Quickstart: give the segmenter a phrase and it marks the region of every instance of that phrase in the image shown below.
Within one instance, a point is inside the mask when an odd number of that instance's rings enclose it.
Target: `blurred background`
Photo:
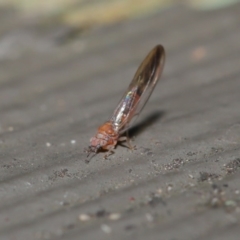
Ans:
[[[92,30],[100,27],[114,25],[117,29],[117,23],[128,21],[130,19],[137,19],[146,17],[148,15],[161,11],[161,9],[168,8],[174,5],[181,4],[193,9],[201,11],[214,10],[226,7],[238,1],[236,0],[186,0],[182,1],[172,0],[152,0],[148,1],[136,0],[131,1],[119,0],[107,1],[103,0],[97,1],[73,0],[51,0],[47,1],[33,0],[0,0],[1,16],[1,20],[0,59],[12,59],[23,53],[34,51],[42,53],[59,45],[68,43],[75,44],[77,40],[81,41],[81,37],[86,35]],[[84,48],[87,48],[87,44],[85,44]],[[78,46],[78,51],[82,48]]]

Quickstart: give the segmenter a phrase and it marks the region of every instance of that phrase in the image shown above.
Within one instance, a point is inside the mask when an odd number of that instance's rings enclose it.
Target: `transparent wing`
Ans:
[[[140,113],[143,108],[148,100],[162,72],[164,66],[165,56],[165,52],[163,46],[157,45],[155,48],[154,47],[141,64],[138,69],[134,76],[134,77],[127,90],[120,101],[112,116],[110,121],[111,121],[113,125],[115,130],[121,134],[129,128],[131,123],[133,122],[133,118]]]

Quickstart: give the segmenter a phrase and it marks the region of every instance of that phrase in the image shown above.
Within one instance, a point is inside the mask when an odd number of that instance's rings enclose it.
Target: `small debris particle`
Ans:
[[[147,213],[146,216],[147,221],[149,222],[153,222],[154,218],[150,213]]]
[[[164,191],[160,188],[158,189],[157,189],[156,193],[157,191],[157,194],[161,195],[163,192]]]
[[[109,234],[113,231],[112,230],[108,225],[104,224],[102,224],[101,227],[102,231],[108,234]]]
[[[71,140],[71,144],[74,144],[72,145],[76,144],[76,140]]]
[[[213,198],[212,198],[210,203],[212,207],[219,207],[221,204],[222,206],[222,204],[219,198],[215,197]]]
[[[203,172],[198,173],[200,174],[200,176],[198,180],[201,182],[207,181],[210,180],[217,179],[221,176],[220,175],[213,173]]]
[[[236,189],[235,194],[239,194],[240,192],[238,189],[237,191]]]
[[[85,222],[90,220],[91,219],[90,215],[86,214],[80,214],[79,216],[79,220]]]
[[[167,191],[169,192],[173,189],[173,185],[171,184],[170,183],[167,187]]]
[[[193,156],[197,154],[193,152],[189,152],[188,151],[187,156]]]
[[[59,177],[64,178],[65,176],[70,177],[70,175],[68,173],[68,169],[62,169],[58,171],[55,171],[54,173],[54,177],[57,178]]]
[[[165,170],[170,171],[177,169],[178,169],[182,166],[184,162],[183,159],[177,158],[179,159],[173,159],[171,163],[165,165],[164,168]]]
[[[223,152],[225,150],[222,148],[218,148],[212,147],[211,150],[214,154],[215,153]]]
[[[98,218],[105,217],[107,217],[105,216],[109,214],[105,211],[107,210],[101,209],[103,210],[100,210],[96,212],[96,217]]]
[[[7,168],[7,169],[11,167],[13,165],[5,164],[1,167],[6,168]]]
[[[160,196],[161,195],[158,195],[153,193],[149,195],[147,195],[147,204],[148,204],[152,207],[154,207],[160,203],[164,204],[162,205],[166,205],[166,204]]]
[[[71,203],[64,201],[62,201],[59,203],[63,206],[69,206],[70,204]]]
[[[49,147],[51,147],[51,143],[47,142],[46,141],[46,146]]]
[[[189,175],[188,174],[189,178],[194,179],[194,176],[190,174]]]
[[[231,174],[237,171],[240,167],[240,158],[238,158],[234,160],[225,165],[225,168],[228,174]]]
[[[208,202],[207,202],[210,207],[215,208],[224,207],[224,206],[228,208],[230,207],[226,205],[226,195],[224,191],[217,185],[216,184],[212,184],[212,190],[210,194],[210,196]]]
[[[141,148],[142,152],[141,150],[141,155],[153,156],[153,153],[150,148],[146,148],[142,147]]]
[[[200,174],[199,172],[200,176],[199,180],[203,182],[204,181],[208,180],[209,178],[209,173],[205,172],[200,172]]]
[[[121,218],[121,214],[117,213],[113,213],[109,214],[109,219],[112,220],[117,220]]]

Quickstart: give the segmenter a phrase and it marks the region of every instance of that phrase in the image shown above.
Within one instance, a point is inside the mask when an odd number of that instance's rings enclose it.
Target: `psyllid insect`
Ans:
[[[145,105],[148,100],[160,77],[163,70],[165,59],[165,51],[162,45],[158,45],[152,49],[141,64],[138,69],[134,76],[134,77],[127,90],[121,99],[109,121],[106,122],[98,128],[96,135],[90,139],[90,145],[87,151],[89,155],[91,152],[98,153],[98,151],[105,150],[112,152],[118,142],[125,141],[129,139],[125,136],[121,135],[128,130],[134,119],[141,111]]]

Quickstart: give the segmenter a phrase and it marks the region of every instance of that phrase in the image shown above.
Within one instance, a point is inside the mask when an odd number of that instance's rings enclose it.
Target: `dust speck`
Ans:
[[[110,234],[112,231],[112,229],[110,228],[111,227],[105,224],[102,224],[101,227],[102,231],[106,233],[106,234]]]
[[[90,215],[86,214],[80,214],[79,216],[79,220],[85,222],[90,220],[91,219]]]

